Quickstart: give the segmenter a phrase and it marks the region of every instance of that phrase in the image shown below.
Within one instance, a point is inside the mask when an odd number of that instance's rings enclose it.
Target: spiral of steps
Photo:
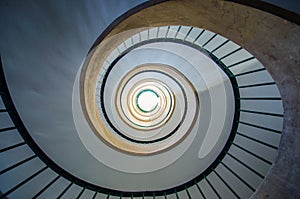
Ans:
[[[44,103],[28,107],[45,108],[44,118],[53,118],[56,114],[52,106],[44,107],[45,103],[53,100],[61,108],[69,103],[67,115],[73,125],[71,131],[58,120],[66,120],[60,116],[48,125],[58,125],[47,130],[36,124],[32,118],[43,117],[38,115],[26,119],[24,112],[30,109],[19,107],[25,103],[16,100],[19,95],[12,79],[7,79],[6,71],[10,70],[5,66],[13,64],[1,52],[1,63],[0,78],[1,83],[0,130],[1,147],[0,152],[0,182],[1,198],[166,198],[249,198],[262,184],[278,154],[284,121],[283,101],[276,83],[264,65],[251,53],[233,41],[212,31],[197,27],[184,25],[161,26],[132,28],[126,31],[112,34],[115,30],[108,28],[103,37],[99,37],[94,43],[84,44],[86,54],[78,66],[72,69],[73,79],[59,91],[52,89],[45,84],[41,88],[49,89],[45,94]],[[56,93],[68,92],[68,96],[55,98],[49,96]],[[56,79],[48,79],[48,84],[55,85]],[[41,97],[33,92],[27,95]],[[40,110],[34,110],[32,114],[37,114]],[[31,90],[24,86],[24,92]],[[143,3],[145,7],[154,5]],[[9,82],[13,82],[11,88]]]

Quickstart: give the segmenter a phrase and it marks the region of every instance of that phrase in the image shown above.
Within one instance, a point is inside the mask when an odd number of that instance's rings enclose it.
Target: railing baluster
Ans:
[[[85,190],[87,188],[84,187],[81,191],[76,198],[77,199],[79,199]]]
[[[253,127],[265,130],[276,133],[281,134],[281,131],[265,127],[264,127],[250,123],[244,122],[243,121],[239,121],[239,123]]]
[[[121,52],[120,49],[119,51],[119,46],[116,48],[120,56]]]
[[[246,135],[238,132],[235,134],[237,134],[251,140],[267,146],[276,150],[279,148],[277,147],[272,145],[265,142],[263,142],[259,140]]]
[[[180,199],[179,198],[177,191],[176,190],[174,191],[176,198],[176,199]]]
[[[231,40],[226,39],[228,40],[225,41],[213,50],[209,53],[213,53],[219,49],[230,41]]]
[[[4,128],[0,129],[0,133],[1,132],[12,130],[17,128],[15,127],[6,127],[8,128]]]
[[[277,117],[283,117],[283,114],[270,113],[266,112],[255,111],[243,109],[241,109],[238,111],[244,112],[256,114],[265,115]]]
[[[181,26],[179,26],[174,37],[175,40],[181,28]]]
[[[277,83],[273,82],[269,82],[265,83],[253,84],[248,85],[238,86],[238,88],[244,88],[253,87],[257,87],[270,85],[274,85]]]
[[[224,167],[228,169],[231,173],[241,181],[250,189],[251,189],[254,193],[255,189],[243,179],[238,175],[224,163],[222,162],[220,162]]]
[[[188,32],[184,38],[183,41],[185,41],[188,36],[191,32],[193,28],[194,27],[190,27],[189,31]]]
[[[141,42],[141,33],[140,32],[138,33],[139,37],[139,42]]]
[[[168,26],[167,29],[164,39],[165,37],[166,39],[170,28],[170,26]]]
[[[243,147],[242,147],[239,145],[235,143],[233,143],[233,145],[248,153],[261,160],[270,165],[273,163],[269,161],[264,158],[261,157],[250,151]]]
[[[255,174],[263,179],[265,177],[259,173],[255,170],[247,165],[243,162],[231,154],[229,152],[228,155],[234,159],[242,165],[251,171]]]
[[[229,185],[218,173],[218,172],[213,169],[212,170],[219,178],[226,186],[237,198],[240,198],[238,195]]]
[[[26,142],[22,142],[17,144],[1,149],[0,152],[1,153],[7,151],[11,149],[16,148],[18,147],[26,144]]]
[[[207,182],[212,189],[215,194],[216,194],[218,198],[222,198],[221,197],[217,191],[211,183],[207,178],[206,176],[204,177]]]
[[[242,97],[240,98],[237,99],[244,100],[281,100],[281,97]]]
[[[191,199],[191,196],[186,185],[185,186],[185,190],[187,194],[189,199]]]
[[[1,175],[19,166],[20,165],[21,165],[31,160],[32,160],[32,159],[37,157],[37,155],[34,155],[21,161],[7,168],[2,170],[1,172],[0,170],[0,175]]]
[[[203,192],[197,182],[195,182],[195,184],[198,190],[203,198],[206,199],[206,198]]]
[[[230,68],[238,65],[249,61],[255,59],[255,57],[252,57],[245,59],[235,63],[228,66],[226,67]]]
[[[167,199],[166,193],[164,191],[164,199]]]
[[[217,35],[216,32],[209,40],[202,45],[202,47],[204,47],[214,39]]]
[[[70,182],[68,186],[63,190],[57,198],[61,198],[73,184],[73,182]]]
[[[235,74],[233,75],[236,77],[249,74],[258,72],[267,70],[264,68],[259,68],[261,69],[251,70],[253,71],[248,71],[243,73]]]
[[[55,178],[49,183],[41,190],[35,195],[32,197],[34,199],[38,197],[46,190],[54,183],[62,176],[59,175]]]
[[[227,54],[220,58],[218,59],[221,60],[239,51],[243,49],[244,48],[240,47],[235,50]]]
[[[158,27],[157,30],[156,34],[156,38],[158,38],[158,34],[159,34],[160,27]]]
[[[123,44],[126,50],[127,48],[128,50],[126,43],[126,41],[124,41]]]
[[[204,28],[200,33],[194,40],[192,43],[194,44],[200,37],[205,31]]]
[[[98,191],[95,191],[94,195],[93,195],[92,199],[95,199],[98,193]]]
[[[133,37],[132,36],[130,37],[132,45],[134,45]]]
[[[16,190],[20,187],[22,186],[35,177],[41,173],[49,167],[47,166],[44,167],[32,175],[21,182],[12,188],[8,191],[1,195],[1,198],[3,198],[10,194]]]
[[[110,197],[110,193],[109,192],[106,198],[107,199],[111,198]]]

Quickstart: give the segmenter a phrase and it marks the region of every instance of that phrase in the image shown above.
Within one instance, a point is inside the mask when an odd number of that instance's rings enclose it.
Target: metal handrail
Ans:
[[[242,136],[247,139],[277,151],[277,146],[267,143],[237,131],[239,125],[241,124],[260,129],[277,134],[281,134],[281,131],[245,121],[239,121],[239,114],[242,112],[252,114],[256,114],[263,115],[267,117],[277,117],[282,118],[283,114],[274,113],[244,109],[240,107],[240,100],[281,100],[281,97],[239,97],[239,89],[251,87],[258,87],[270,85],[274,85],[275,82],[262,83],[245,85],[237,85],[236,77],[258,72],[266,70],[263,68],[236,74],[230,71],[233,66],[237,67],[241,64],[256,58],[253,57],[247,58],[227,66],[222,61],[222,60],[233,55],[243,49],[240,47],[218,58],[213,54],[230,42],[228,39],[209,52],[205,47],[217,37],[217,34],[213,34],[201,47],[196,44],[206,30],[202,30],[191,43],[186,41],[194,27],[190,27],[183,40],[176,38],[183,26],[179,26],[175,34],[174,38],[168,38],[171,26],[168,26],[165,36],[162,38],[149,39],[150,29],[147,29],[148,41],[141,41],[141,33],[138,33],[139,42],[135,44],[133,37],[129,38],[131,42],[131,47],[123,43],[126,49],[122,53],[118,47],[119,56],[122,56],[138,46],[151,42],[163,41],[176,42],[190,46],[206,52],[222,69],[228,76],[234,89],[236,103],[234,124],[229,138],[225,146],[220,154],[212,164],[202,173],[193,179],[179,186],[164,190],[152,191],[129,192],[109,189],[92,184],[76,177],[59,166],[44,153],[34,141],[25,127],[14,105],[7,86],[3,70],[1,59],[0,76],[0,93],[6,109],[0,109],[0,113],[8,113],[15,126],[0,127],[0,133],[9,132],[13,130],[17,130],[23,138],[22,142],[0,149],[0,153],[4,153],[15,148],[28,145],[35,154],[22,160],[0,171],[0,175],[12,171],[21,165],[31,161],[37,158],[47,165],[45,166],[1,195],[0,198],[4,198],[46,170],[50,169],[56,172],[57,176],[50,181],[46,186],[41,188],[39,192],[32,197],[37,198],[50,187],[61,178],[68,180],[69,184],[63,189],[58,198],[62,197],[74,184],[82,187],[81,191],[78,193],[77,198],[80,198],[86,190],[94,191],[93,198],[97,197],[98,193],[104,193],[108,199],[110,196],[127,197],[144,197],[149,196],[155,198],[163,195],[166,199],[170,194],[174,194],[179,199],[178,192],[184,191],[188,198],[192,198],[188,188],[196,187],[203,198],[207,197],[199,184],[203,179],[206,182],[218,198],[222,198],[220,194],[208,177],[212,173],[216,175],[232,193],[237,198],[241,198],[238,194],[220,174],[216,169],[220,164],[224,167],[252,191],[256,189],[251,185],[237,173],[233,170],[226,163],[222,161],[225,156],[230,157],[259,177],[264,179],[264,175],[258,172],[229,152],[230,147],[234,146],[263,162],[269,165],[273,163],[272,162],[254,153],[250,150],[236,143],[234,139],[236,135]],[[159,27],[156,36],[162,27]]]

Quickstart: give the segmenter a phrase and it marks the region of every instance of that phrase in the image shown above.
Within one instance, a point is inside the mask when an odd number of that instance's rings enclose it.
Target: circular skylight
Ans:
[[[142,111],[146,113],[152,112],[157,106],[159,101],[159,97],[157,93],[154,91],[150,89],[146,89],[148,90],[143,90],[139,93],[138,93],[137,97],[136,102],[137,107]]]

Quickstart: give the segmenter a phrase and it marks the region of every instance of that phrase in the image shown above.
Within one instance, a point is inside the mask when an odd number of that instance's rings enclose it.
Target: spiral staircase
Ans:
[[[1,41],[1,62],[0,79],[1,83],[0,124],[1,139],[0,182],[1,198],[215,198],[256,198],[280,196],[295,198],[300,195],[297,190],[299,175],[299,156],[296,149],[299,138],[299,104],[297,81],[284,86],[284,82],[276,68],[276,58],[265,54],[262,47],[255,47],[243,37],[239,40],[229,33],[221,32],[212,25],[197,25],[189,20],[187,15],[174,20],[165,10],[180,9],[197,5],[194,10],[208,6],[225,11],[227,6],[254,12],[248,16],[263,15],[268,20],[291,29],[290,37],[286,38],[292,46],[284,53],[289,53],[286,72],[291,79],[299,73],[299,48],[296,43],[300,40],[296,33],[300,31],[297,21],[291,22],[244,5],[220,1],[177,1],[123,2],[117,5],[105,2],[92,3],[78,2],[70,5],[65,2],[20,3],[19,7],[14,7],[17,3],[8,1],[0,4],[3,11],[2,26],[9,24],[2,35],[6,40]],[[160,13],[169,17],[146,21],[140,20]],[[207,24],[219,25],[212,16],[206,16],[214,19]],[[291,62],[295,68],[292,74],[288,71]],[[270,188],[280,180],[277,191]],[[281,169],[285,177],[275,174]],[[290,174],[286,169],[285,162],[291,169]],[[11,15],[10,11],[17,11],[17,15]],[[290,184],[283,183],[285,178]],[[234,23],[240,24],[238,18]]]

